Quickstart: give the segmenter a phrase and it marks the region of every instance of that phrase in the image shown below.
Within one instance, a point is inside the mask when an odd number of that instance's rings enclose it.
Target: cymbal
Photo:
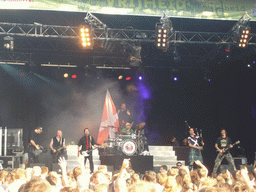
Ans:
[[[145,128],[143,127],[147,124],[144,122],[143,122],[139,124],[135,127],[135,130],[141,130],[143,128]]]

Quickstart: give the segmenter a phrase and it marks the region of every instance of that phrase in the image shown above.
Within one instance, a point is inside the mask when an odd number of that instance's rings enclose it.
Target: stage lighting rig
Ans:
[[[94,29],[88,26],[81,26],[79,29],[80,38],[82,47],[85,49],[91,49],[93,48],[93,44],[92,31]]]
[[[6,50],[8,50],[13,51],[14,47],[14,38],[9,36],[5,36],[7,37],[4,37],[4,44],[3,45]]]
[[[160,20],[160,23],[156,23],[155,31],[156,33],[156,37],[155,46],[159,49],[165,50],[166,52],[169,47],[169,43],[168,38],[172,32],[173,28],[172,27],[172,23],[170,19],[166,14],[167,13],[164,13]]]
[[[245,48],[246,48],[249,41],[251,29],[249,26],[249,22],[251,19],[251,17],[246,12],[238,21],[232,28],[229,32],[230,32],[234,35],[233,36],[235,42],[236,40],[238,47]]]
[[[250,32],[251,28],[249,27],[241,27],[239,31],[239,37],[237,42],[239,47],[244,48],[248,47],[247,46],[250,35]]]

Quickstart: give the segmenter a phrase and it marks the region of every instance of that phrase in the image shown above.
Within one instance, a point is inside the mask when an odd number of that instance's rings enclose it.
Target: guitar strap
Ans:
[[[197,137],[195,141],[192,137],[189,137],[191,140],[192,141],[195,143],[192,145],[197,146],[199,146]]]
[[[89,149],[93,148],[92,147],[92,137],[90,136]]]

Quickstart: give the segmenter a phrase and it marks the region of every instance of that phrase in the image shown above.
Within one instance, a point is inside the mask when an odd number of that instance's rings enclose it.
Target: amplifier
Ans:
[[[240,165],[247,165],[247,158],[245,157],[235,157],[234,160],[235,165],[238,170],[240,167]]]
[[[20,166],[20,161],[21,157],[11,156],[0,156],[0,164],[2,164],[3,169],[8,169],[19,168]]]

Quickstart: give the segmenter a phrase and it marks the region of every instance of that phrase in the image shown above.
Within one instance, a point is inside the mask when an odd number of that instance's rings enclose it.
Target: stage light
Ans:
[[[123,76],[121,74],[118,78],[119,80],[123,79]]]
[[[131,80],[131,77],[126,77],[127,82],[128,81]]]
[[[169,30],[168,30],[164,24],[158,24],[156,27],[156,31],[158,32],[157,37],[155,44],[157,48],[162,49],[168,49],[169,45],[168,41],[167,40],[167,34]]]
[[[139,76],[138,79],[141,80],[143,79],[142,76]]]
[[[69,74],[67,73],[66,72],[63,76],[64,78],[68,78]]]
[[[4,37],[4,44],[3,45],[5,49],[13,51],[14,47],[14,38],[9,36],[5,36],[7,37]]]
[[[246,66],[249,68],[252,66],[249,64]]]
[[[253,62],[254,65],[256,62],[254,61]]]
[[[177,68],[173,68],[170,75],[170,79],[172,79],[174,81],[178,81],[178,75],[179,77],[178,70]]]
[[[238,47],[245,48],[247,47],[248,42],[250,35],[250,29],[252,28],[248,27],[241,27],[239,31],[239,36],[237,41],[238,43]]]
[[[92,49],[93,47],[92,33],[92,29],[90,27],[86,26],[81,26],[79,32],[80,30],[80,36],[82,47],[86,49]]]
[[[170,19],[164,12],[164,14],[160,19],[160,23],[156,23],[155,31],[156,33],[156,37],[157,37],[155,41],[155,46],[159,49],[163,49],[161,50],[166,51],[169,47],[169,45],[168,38],[173,29],[172,28],[172,23]]]
[[[77,75],[72,75],[71,77],[72,79],[76,79],[77,77]]]

